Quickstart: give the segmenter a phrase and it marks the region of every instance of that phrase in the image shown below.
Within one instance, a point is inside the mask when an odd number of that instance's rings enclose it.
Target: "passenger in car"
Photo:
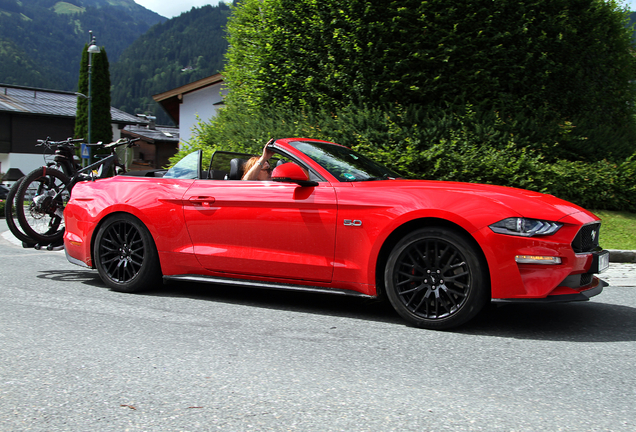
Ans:
[[[245,163],[244,170],[244,174],[241,180],[270,180],[272,169],[268,161],[274,154],[274,151],[268,148],[268,145],[275,140],[271,139],[267,143],[263,149],[262,155],[259,157],[256,156],[251,158]]]

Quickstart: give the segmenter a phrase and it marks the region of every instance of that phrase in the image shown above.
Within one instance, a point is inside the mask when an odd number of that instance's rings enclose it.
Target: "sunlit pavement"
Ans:
[[[612,286],[629,287],[636,287],[636,263],[617,263],[611,262],[609,269],[599,275],[601,279],[607,282]]]

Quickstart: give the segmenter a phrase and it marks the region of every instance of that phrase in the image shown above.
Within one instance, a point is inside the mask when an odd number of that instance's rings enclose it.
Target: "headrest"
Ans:
[[[229,180],[241,180],[243,174],[243,170],[246,160],[239,158],[233,158],[230,162],[230,167]]]

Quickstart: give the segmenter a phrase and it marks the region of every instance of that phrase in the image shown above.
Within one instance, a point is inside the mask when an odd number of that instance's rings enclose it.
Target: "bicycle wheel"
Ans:
[[[21,229],[17,220],[15,210],[15,199],[18,189],[21,184],[24,176],[13,184],[8,193],[5,205],[5,218],[8,228],[15,237],[22,242],[29,244],[35,244],[36,242],[25,234]]]
[[[26,235],[42,246],[61,241],[64,231],[63,210],[70,197],[70,191],[68,187],[70,183],[69,178],[62,172],[54,169],[42,167],[33,171],[24,178],[18,189],[15,199],[15,211],[21,227]]]

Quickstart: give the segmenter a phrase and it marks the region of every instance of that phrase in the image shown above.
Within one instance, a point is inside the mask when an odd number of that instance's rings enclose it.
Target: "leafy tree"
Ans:
[[[208,158],[213,148],[258,152],[269,137],[298,136],[330,140],[352,147],[410,177],[459,181],[472,181],[520,187],[554,194],[589,208],[636,211],[636,186],[633,181],[636,168],[634,110],[634,78],[636,71],[629,31],[624,27],[626,14],[611,0],[467,0],[458,5],[443,0],[383,2],[324,0],[243,0],[228,25],[230,46],[225,75],[230,91],[225,107],[215,119],[200,123],[192,142],[170,161],[174,163],[192,148],[203,148]]]
[[[91,94],[89,94],[89,75],[88,66],[89,62],[88,43],[83,50],[80,65],[80,76],[78,84],[78,90],[83,96],[78,96],[77,111],[75,123],[75,137],[88,140],[88,104],[91,103],[91,135],[90,139],[93,143],[101,141],[106,143],[112,141],[112,132],[110,108],[110,80],[109,65],[106,51],[104,47],[100,48],[100,53],[92,54],[91,79]],[[84,96],[91,96],[89,101]]]
[[[636,213],[636,154],[619,162],[603,160],[592,162],[559,160],[549,163],[539,148],[530,147],[530,142],[502,127],[496,113],[481,115],[467,108],[460,115],[450,111],[434,116],[426,116],[425,109],[412,106],[408,108],[399,107],[391,112],[382,109],[349,107],[338,111],[289,109],[269,106],[255,112],[232,105],[220,111],[218,116],[210,121],[200,123],[191,142],[170,160],[173,164],[194,149],[203,149],[206,167],[214,149],[259,153],[264,143],[271,137],[303,137],[321,139],[336,142],[357,150],[390,167],[406,177],[436,180],[475,182],[517,187],[552,194],[590,209],[624,210]]]
[[[634,114],[636,59],[632,53],[631,31],[626,28],[627,13],[612,0],[468,0],[461,2],[408,0],[375,2],[363,0],[242,0],[228,23],[229,45],[225,75],[230,90],[228,104],[238,104],[254,110],[270,105],[311,110],[324,108],[335,111],[348,107],[411,105],[423,106],[431,113],[448,110],[463,111],[469,105],[481,113],[493,112],[519,137],[533,136],[550,159],[559,158],[596,160],[604,157],[621,158],[634,152],[636,140]],[[526,127],[542,125],[541,135]]]

